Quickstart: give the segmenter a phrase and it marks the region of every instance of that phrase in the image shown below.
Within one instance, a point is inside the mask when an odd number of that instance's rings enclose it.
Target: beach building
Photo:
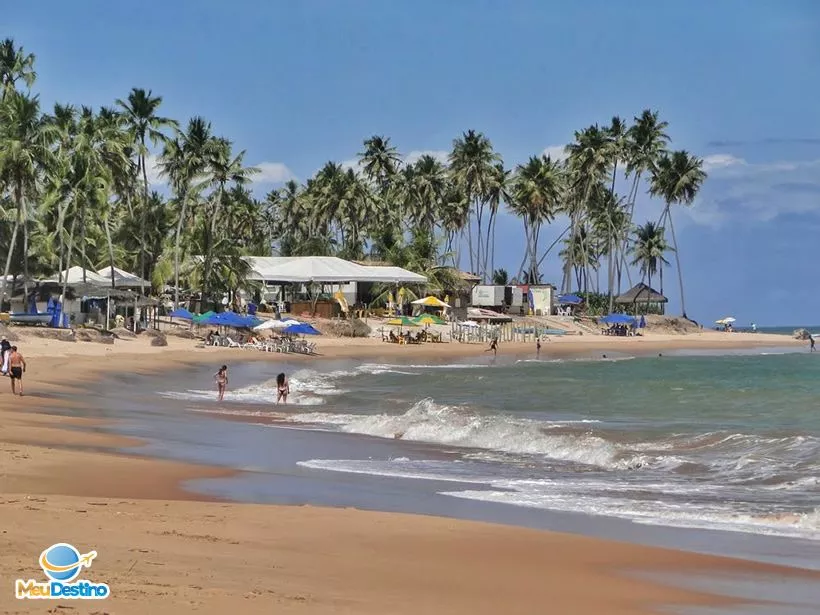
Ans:
[[[665,314],[665,305],[669,302],[667,298],[647,285],[642,282],[636,285],[631,289],[615,298],[615,303],[633,312]]]
[[[112,287],[112,269],[113,271],[113,287],[120,289],[128,289],[135,290],[144,288],[150,291],[152,286],[150,282],[137,275],[116,267],[105,267],[95,273],[105,279],[107,286]]]
[[[376,265],[364,265],[336,257],[316,256],[297,257],[246,257],[253,270],[248,279],[264,285],[259,299],[277,306],[279,310],[297,314],[307,312],[326,317],[333,317],[358,304],[370,294],[376,286],[385,288],[415,285],[421,288],[427,284],[427,277],[399,267]]]

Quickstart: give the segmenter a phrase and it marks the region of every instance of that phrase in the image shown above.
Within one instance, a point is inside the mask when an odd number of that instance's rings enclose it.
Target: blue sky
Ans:
[[[818,259],[820,235],[820,3],[810,0],[700,0],[661,3],[648,0],[590,0],[578,3],[521,0],[377,1],[358,0],[130,2],[90,0],[71,2],[14,2],[3,10],[4,33],[37,55],[38,91],[46,108],[55,101],[107,105],[137,85],[164,96],[163,112],[182,121],[195,114],[209,118],[217,132],[233,140],[263,172],[260,191],[289,176],[304,180],[327,160],[350,161],[370,134],[387,134],[402,152],[446,152],[457,135],[470,128],[486,133],[509,168],[544,150],[554,151],[572,138],[573,131],[618,115],[629,118],[651,107],[669,122],[673,145],[703,157],[710,176],[693,208],[675,214],[690,317],[707,322],[731,313],[740,323],[791,324],[820,322]],[[516,269],[524,251],[519,221],[505,217],[499,224],[496,264]],[[637,222],[656,218],[661,204],[642,196],[636,211]],[[665,273],[665,290],[672,300],[671,311],[680,310],[673,267]],[[560,283],[560,265],[552,258],[545,266],[546,277]],[[542,245],[564,229],[557,227],[545,232]]]

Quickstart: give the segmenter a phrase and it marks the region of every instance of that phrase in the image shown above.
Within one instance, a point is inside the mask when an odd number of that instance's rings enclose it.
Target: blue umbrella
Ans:
[[[193,320],[193,314],[185,308],[178,308],[170,313],[170,318],[179,318],[185,320]]]
[[[611,324],[634,325],[637,320],[635,317],[624,314],[610,314],[600,319],[600,322],[607,324]]]
[[[320,335],[322,334],[311,325],[307,323],[300,323],[300,324],[288,326],[283,331],[284,333],[289,334],[314,335]]]
[[[574,294],[568,294],[564,295],[559,295],[558,300],[559,304],[566,305],[577,305],[583,303],[583,299],[579,296]]]

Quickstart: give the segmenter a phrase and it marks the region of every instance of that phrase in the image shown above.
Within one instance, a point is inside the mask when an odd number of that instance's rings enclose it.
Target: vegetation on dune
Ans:
[[[4,295],[9,274],[26,286],[29,279],[79,265],[92,271],[110,265],[135,272],[158,289],[171,284],[178,304],[180,288],[191,289],[210,301],[243,285],[249,271],[243,255],[334,255],[352,260],[371,259],[412,269],[430,277],[432,288],[453,288],[453,274],[445,265],[470,270],[486,282],[543,282],[541,271],[547,258],[562,260],[561,290],[606,294],[609,305],[637,266],[642,280],[662,279],[666,252],[674,252],[683,306],[683,282],[673,221],[674,205],[691,205],[706,177],[700,159],[684,151],[668,151],[667,125],[655,111],[645,110],[630,124],[615,116],[607,126],[594,125],[576,132],[562,159],[541,155],[508,169],[486,135],[470,129],[454,140],[446,160],[427,154],[412,160],[403,157],[386,136],[366,138],[354,168],[330,161],[302,184],[292,180],[261,198],[251,191],[255,170],[230,140],[216,134],[208,121],[196,116],[183,123],[163,116],[161,96],[137,87],[110,107],[96,108],[59,104],[46,111],[32,90],[36,80],[35,57],[9,39],[0,44],[0,258],[6,275],[0,282],[0,295]],[[497,220],[502,210],[519,218],[523,227],[523,243],[514,247],[495,244]],[[658,220],[635,226],[635,202],[642,188],[660,201]],[[497,261],[524,250],[518,270],[496,269]],[[560,224],[556,240],[544,247],[544,227]],[[168,189],[154,190],[151,176],[160,175]],[[619,184],[627,185],[626,195],[615,191]],[[666,228],[671,232],[671,248],[665,238]]]

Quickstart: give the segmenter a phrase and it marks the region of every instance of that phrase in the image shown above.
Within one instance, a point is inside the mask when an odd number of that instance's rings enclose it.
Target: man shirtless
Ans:
[[[18,350],[16,346],[12,346],[9,361],[9,373],[11,380],[12,395],[17,394],[16,387],[16,383],[19,382],[19,395],[23,396],[22,376],[26,369],[26,363],[24,358]]]

